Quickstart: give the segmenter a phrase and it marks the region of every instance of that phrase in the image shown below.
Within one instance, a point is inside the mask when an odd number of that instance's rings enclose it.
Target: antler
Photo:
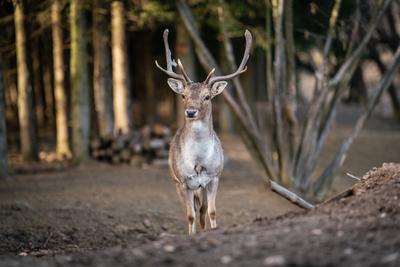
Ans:
[[[192,81],[189,77],[185,71],[183,66],[179,58],[177,61],[178,62],[178,66],[179,66],[182,72],[182,74],[183,74],[186,81],[186,82],[191,83]]]
[[[169,30],[165,28],[163,35],[163,36],[165,51],[167,65],[167,69],[162,68],[158,63],[156,60],[155,63],[158,68],[169,76],[186,82],[188,83],[192,82],[184,70],[184,69],[179,59],[178,60],[178,65],[181,70],[183,74],[183,75],[175,73],[172,67],[176,67],[177,63],[173,60],[171,56],[171,52],[169,48],[168,39]]]
[[[215,72],[215,68],[213,68],[209,73],[206,78],[204,82],[202,83],[207,84],[214,73]]]
[[[205,82],[207,82],[211,85],[212,84],[218,81],[231,79],[239,75],[247,70],[247,68],[246,64],[249,58],[249,54],[252,43],[252,37],[251,33],[247,30],[246,29],[245,34],[246,45],[243,58],[241,63],[238,68],[234,73],[228,75],[222,76],[211,77],[214,71],[212,69],[207,78]]]

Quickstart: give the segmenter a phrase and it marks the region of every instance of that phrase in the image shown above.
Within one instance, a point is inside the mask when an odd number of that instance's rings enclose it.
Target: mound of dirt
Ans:
[[[166,236],[142,245],[133,244],[100,251],[41,258],[29,257],[9,257],[1,259],[5,266],[217,266],[221,265],[232,266],[400,266],[400,164],[385,164],[380,168],[375,168],[370,171],[345,195],[340,196],[309,211],[293,212],[274,218],[257,219],[253,223],[205,232],[194,236]]]

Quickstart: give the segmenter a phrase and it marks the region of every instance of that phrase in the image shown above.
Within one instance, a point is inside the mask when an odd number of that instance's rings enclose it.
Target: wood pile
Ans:
[[[125,163],[138,165],[155,163],[160,164],[166,164],[168,160],[168,154],[169,144],[172,138],[171,131],[168,127],[158,124],[153,124],[155,125],[142,127],[139,131],[135,131],[127,136],[118,132],[115,136],[101,137],[93,138],[90,145],[90,150],[92,158],[96,160],[117,164]]]

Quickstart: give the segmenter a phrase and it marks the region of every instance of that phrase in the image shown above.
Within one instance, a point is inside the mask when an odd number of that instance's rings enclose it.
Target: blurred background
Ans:
[[[280,0],[252,1],[201,1],[197,0],[161,1],[139,0],[124,1],[54,0],[41,1],[21,0],[1,0],[0,5],[0,100],[0,138],[1,176],[22,171],[33,162],[77,164],[95,160],[113,164],[128,164],[132,166],[165,165],[168,155],[168,144],[174,132],[183,122],[182,100],[167,87],[166,76],[155,67],[154,60],[165,66],[165,53],[162,35],[165,28],[170,30],[169,42],[173,57],[181,59],[192,80],[203,81],[211,68],[217,68],[217,74],[232,73],[241,61],[245,44],[244,30],[248,29],[253,35],[253,44],[247,72],[231,82],[223,95],[213,100],[214,127],[222,138],[229,158],[248,158],[257,165],[260,174],[312,199],[321,200],[334,184],[334,179],[344,165],[357,178],[373,164],[399,160],[400,84],[398,66],[400,19],[399,1]],[[369,122],[352,154],[351,164],[345,161],[348,151],[369,118]],[[239,142],[244,149],[236,151]],[[355,182],[347,176],[348,184]]]
[[[166,68],[163,32],[169,28],[169,45],[174,59],[180,59],[192,80],[202,82],[213,67],[217,76],[234,72],[242,59],[245,47],[245,29],[251,32],[253,40],[246,72],[229,82],[223,93],[213,99],[213,123],[224,149],[225,163],[217,197],[218,225],[222,227],[252,222],[262,217],[273,217],[301,209],[281,196],[292,192],[312,203],[318,203],[349,188],[369,170],[386,162],[400,162],[400,48],[400,2],[396,0],[213,0],[186,0],[166,1],[144,0],[0,0],[0,241],[0,255],[41,256],[90,251],[117,245],[140,244],[177,234],[186,234],[186,218],[167,168],[169,143],[175,132],[184,122],[182,99],[168,87],[166,75],[156,68],[155,61]],[[275,194],[268,186],[272,182],[290,190]],[[386,223],[383,216],[393,214],[381,207],[378,220]],[[348,239],[343,245],[354,244],[354,236],[346,235]],[[374,203],[371,207],[376,218],[378,209]],[[315,225],[320,227],[320,217],[316,214]]]

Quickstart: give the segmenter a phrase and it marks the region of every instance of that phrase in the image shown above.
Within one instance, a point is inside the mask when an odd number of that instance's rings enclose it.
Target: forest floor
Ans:
[[[93,162],[75,168],[55,165],[24,165],[14,164],[12,178],[0,182],[0,266],[213,266],[225,264],[229,266],[400,266],[400,165],[392,165],[370,172],[369,178],[354,186],[356,195],[322,205],[310,211],[303,211],[280,197],[266,190],[265,186],[249,156],[237,138],[223,137],[223,142],[228,160],[221,181],[217,201],[217,218],[220,229],[201,233],[192,237],[186,236],[186,225],[183,207],[179,202],[165,166],[151,166],[140,168],[125,165],[115,166]],[[353,146],[338,178],[332,194],[354,185],[355,180],[346,177],[345,172],[361,177],[369,168],[400,159],[400,142],[399,127],[378,118],[372,119]],[[337,144],[348,132],[353,123],[343,120],[336,127],[335,132],[323,154],[322,160],[329,161],[328,155],[337,149]]]

